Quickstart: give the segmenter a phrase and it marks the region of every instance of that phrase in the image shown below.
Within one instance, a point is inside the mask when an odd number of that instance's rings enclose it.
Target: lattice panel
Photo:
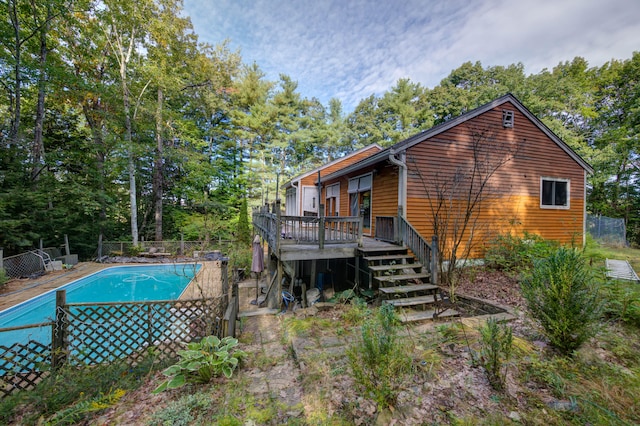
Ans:
[[[225,298],[199,300],[133,303],[121,304],[81,305],[69,305],[67,312],[67,339],[70,357],[75,363],[88,364],[111,362],[117,359],[128,358],[133,362],[152,346],[160,358],[174,358],[178,350],[184,348],[184,343],[212,334],[220,334]]]
[[[49,373],[49,368],[51,361],[51,352],[49,344],[44,344],[37,341],[31,340],[26,343],[17,343],[10,346],[0,345],[0,393],[2,397],[6,396],[15,390],[29,389],[34,387],[43,376]]]

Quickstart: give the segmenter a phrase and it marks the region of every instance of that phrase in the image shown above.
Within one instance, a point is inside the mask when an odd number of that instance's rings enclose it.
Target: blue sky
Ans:
[[[431,88],[466,61],[480,61],[484,67],[523,62],[526,74],[535,74],[578,56],[584,57],[591,66],[599,66],[611,59],[629,59],[634,51],[640,51],[640,0],[299,0],[184,0],[185,13],[190,16],[200,40],[215,45],[229,38],[232,50],[239,50],[245,63],[256,62],[272,81],[282,72],[299,83],[299,91],[303,97],[316,97],[326,106],[331,97],[341,99],[346,113],[350,112],[360,100],[372,94],[381,95],[403,77]]]

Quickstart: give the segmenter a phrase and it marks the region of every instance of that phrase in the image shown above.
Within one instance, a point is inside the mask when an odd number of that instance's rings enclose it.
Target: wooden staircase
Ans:
[[[366,262],[370,273],[370,287],[377,289],[382,303],[391,304],[399,309],[399,316],[403,322],[413,322],[453,316],[457,316],[458,312],[448,307],[448,301],[444,300],[439,287],[430,282],[431,275],[425,272],[422,264],[417,262],[405,247],[397,246],[393,248],[381,248],[370,250],[361,250],[362,259]]]

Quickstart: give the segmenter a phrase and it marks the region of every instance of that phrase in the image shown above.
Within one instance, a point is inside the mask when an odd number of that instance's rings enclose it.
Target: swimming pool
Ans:
[[[127,302],[169,300],[178,299],[201,267],[199,264],[164,264],[162,265],[128,266],[111,267],[95,273],[0,312],[0,328],[6,328],[52,321],[55,315],[55,291],[65,289],[67,303],[100,302]],[[50,330],[46,327],[36,329],[17,330],[1,333],[2,345],[9,346],[14,343],[35,340],[48,345],[51,341]]]

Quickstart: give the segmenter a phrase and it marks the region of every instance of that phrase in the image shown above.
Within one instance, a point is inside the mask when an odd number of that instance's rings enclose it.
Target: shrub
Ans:
[[[481,348],[479,354],[479,362],[485,370],[490,384],[497,390],[503,389],[506,378],[506,365],[511,358],[513,339],[511,326],[501,325],[495,318],[490,318],[480,330],[481,340],[480,339]]]
[[[232,372],[238,365],[240,360],[247,355],[244,351],[235,348],[238,344],[238,340],[231,337],[220,339],[215,336],[208,336],[196,343],[189,343],[186,350],[178,351],[180,361],[164,370],[163,374],[169,378],[160,384],[153,392],[157,393],[170,389],[179,388],[188,382],[201,383],[207,383],[214,377],[223,374],[228,378],[232,377]]]
[[[522,292],[531,315],[538,320],[551,344],[565,354],[571,353],[596,332],[594,325],[599,318],[600,308],[598,301],[598,295],[592,285],[593,277],[584,260],[578,252],[572,249],[560,248],[545,259],[537,260],[533,272],[521,282]]]
[[[395,404],[399,392],[407,374],[410,370],[412,361],[408,350],[397,340],[397,327],[399,322],[392,305],[383,305],[371,319],[363,324],[361,331],[361,339],[346,351],[356,384],[382,408],[386,408]]]
[[[615,280],[606,283],[601,287],[601,291],[606,301],[604,305],[604,314],[609,318],[618,319],[626,323],[640,327],[640,290],[636,289],[638,284],[634,282],[630,284]]]
[[[509,234],[501,234],[489,242],[489,247],[485,255],[485,260],[488,267],[509,272],[516,272],[524,270],[529,270],[533,265],[534,260],[546,257],[557,248],[557,244],[546,240],[536,234],[532,234],[525,231],[523,237],[520,237]]]

